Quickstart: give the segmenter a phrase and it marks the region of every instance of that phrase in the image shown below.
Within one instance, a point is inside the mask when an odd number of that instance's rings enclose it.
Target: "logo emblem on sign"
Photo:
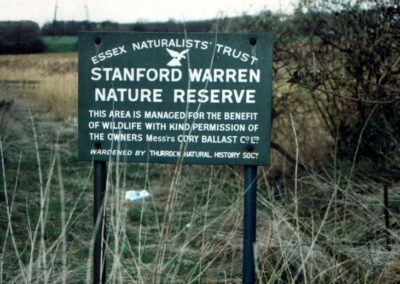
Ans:
[[[183,59],[187,59],[186,58],[185,54],[188,53],[189,49],[186,49],[181,52],[179,52],[166,48],[169,54],[172,58],[167,64],[167,66],[171,67],[182,66],[181,62],[179,62]]]

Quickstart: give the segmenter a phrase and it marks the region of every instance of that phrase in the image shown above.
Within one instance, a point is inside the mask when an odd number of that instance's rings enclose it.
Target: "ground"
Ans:
[[[0,135],[1,147],[0,242],[1,246],[0,271],[1,280],[10,283],[34,282],[55,283],[90,283],[91,271],[91,249],[93,234],[92,204],[93,200],[93,170],[91,162],[77,162],[77,56],[73,53],[11,56],[0,56]],[[107,268],[110,281],[121,283],[235,283],[241,283],[243,180],[242,167],[108,163],[107,218],[108,230]],[[395,283],[400,280],[398,224],[400,209],[400,185],[391,185],[389,192],[392,230],[389,247],[384,224],[382,197],[382,185],[357,175],[352,170],[351,165],[332,159],[325,160],[318,169],[310,169],[294,174],[295,167],[275,152],[272,167],[258,167],[257,236],[257,279],[261,283]],[[124,199],[125,190],[147,189],[151,197],[130,203]],[[282,124],[282,131],[286,131],[288,146],[295,139],[289,119],[289,125]],[[302,124],[296,123],[297,132],[307,131]],[[304,143],[300,141],[300,153]]]

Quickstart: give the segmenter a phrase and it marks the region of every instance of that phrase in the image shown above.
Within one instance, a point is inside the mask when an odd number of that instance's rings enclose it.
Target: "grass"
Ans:
[[[43,54],[21,55],[12,55],[0,56],[0,80],[7,81],[14,80],[37,82],[29,88],[18,86],[20,85],[2,86],[0,82],[0,88],[3,97],[8,97],[11,99],[22,96],[24,100],[32,103],[46,111],[50,111],[55,114],[60,118],[67,117],[74,117],[77,113],[77,86],[78,82],[77,69],[77,57],[75,53],[68,53],[64,54]],[[8,67],[13,65],[13,68]]]
[[[43,40],[46,45],[46,47],[45,51],[49,53],[58,53],[75,52],[77,51],[78,41],[77,36],[45,36],[44,35]]]
[[[0,56],[0,80],[24,79],[40,81],[34,90],[0,89],[1,99],[15,100],[10,109],[1,109],[0,156],[1,160],[0,183],[0,283],[91,283],[91,249],[93,241],[92,190],[93,169],[91,163],[77,161],[76,112],[76,54],[49,54],[51,55]],[[241,283],[243,180],[241,167],[140,164],[128,164],[120,161],[108,164],[106,207],[108,234],[107,245],[107,274],[109,283]],[[257,283],[396,283],[400,281],[399,219],[400,213],[400,192],[398,184],[392,185],[389,192],[391,204],[392,240],[391,251],[387,250],[382,201],[382,185],[351,172],[352,165],[331,159],[314,170],[302,171],[289,165],[281,156],[273,152],[273,166],[259,168],[258,182],[257,257]],[[307,128],[295,114],[280,123],[281,141],[301,158],[306,150],[304,136]],[[152,194],[150,198],[134,202],[124,201],[124,191],[146,189]],[[282,82],[282,86],[273,87],[279,90],[287,88]]]

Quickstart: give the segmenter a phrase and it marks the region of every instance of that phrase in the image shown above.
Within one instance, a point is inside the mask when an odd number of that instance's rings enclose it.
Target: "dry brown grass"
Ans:
[[[288,152],[294,157],[295,144],[290,117],[292,115],[297,132],[299,145],[299,157],[301,161],[311,166],[313,166],[329,154],[334,143],[331,137],[323,125],[321,117],[311,97],[311,92],[289,82],[291,78],[290,71],[288,67],[287,61],[274,61],[274,68],[275,71],[273,79],[273,105],[277,114],[276,118],[273,122],[272,127],[272,140],[291,152]],[[272,168],[280,173],[293,172],[289,167],[294,167],[290,163],[284,166],[282,156],[273,152],[271,158],[272,165],[277,165]]]
[[[5,90],[1,90],[0,96],[15,98],[22,98],[30,101],[48,110],[61,117],[68,117],[76,115],[77,111],[77,89],[78,84],[77,63],[78,61],[76,53],[68,53],[64,54],[42,54],[20,55],[10,55],[0,56],[0,81],[5,80],[38,81],[38,84],[30,90],[24,89],[22,93],[20,89],[9,87]]]

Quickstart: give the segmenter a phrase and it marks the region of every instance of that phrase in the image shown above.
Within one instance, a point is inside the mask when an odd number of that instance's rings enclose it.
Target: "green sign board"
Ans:
[[[272,43],[271,35],[263,33],[252,34],[202,33],[139,33],[105,32],[84,32],[79,35],[79,159],[103,161],[118,157],[122,161],[160,163],[215,164],[238,165],[269,165],[271,111]]]

